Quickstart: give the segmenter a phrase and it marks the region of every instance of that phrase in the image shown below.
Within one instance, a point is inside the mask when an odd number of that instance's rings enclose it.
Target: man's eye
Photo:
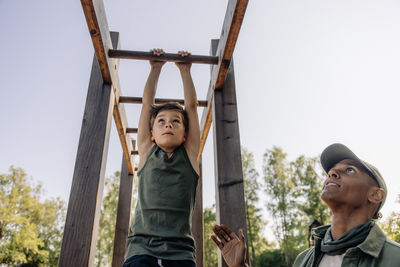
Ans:
[[[164,123],[164,119],[159,119],[158,122],[160,123]]]
[[[347,167],[346,172],[351,174],[356,172],[355,171],[353,168],[348,168]]]
[[[173,123],[180,123],[180,121],[178,120],[173,120]]]

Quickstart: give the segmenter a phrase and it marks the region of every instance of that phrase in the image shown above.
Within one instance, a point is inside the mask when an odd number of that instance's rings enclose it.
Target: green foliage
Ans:
[[[204,266],[207,267],[213,267],[218,266],[218,260],[217,247],[210,237],[213,233],[212,229],[216,223],[216,219],[215,206],[214,204],[213,207],[204,209],[203,213],[204,227],[203,237],[204,243]]]
[[[296,230],[298,226],[298,222],[302,220],[298,215],[296,211],[296,200],[294,197],[295,187],[293,171],[290,167],[289,163],[286,159],[286,154],[279,148],[275,147],[271,150],[268,150],[264,155],[263,169],[265,185],[265,191],[270,198],[267,204],[267,207],[274,216],[275,223],[273,226],[275,234],[280,243],[280,246],[284,254],[287,266],[291,266],[298,253],[298,251],[294,249],[296,246],[294,238]]]
[[[256,206],[258,206],[260,186],[259,175],[255,168],[254,163],[254,158],[253,154],[249,152],[244,148],[242,147],[241,159],[242,163],[244,183],[245,208],[246,212],[246,218],[248,241],[249,250],[250,256],[250,260],[251,266],[258,266],[256,262],[256,258],[262,251],[266,249],[268,244],[264,236],[263,238],[262,232],[266,224],[262,218],[262,213],[261,209]]]
[[[390,239],[396,242],[400,243],[400,212],[394,212],[394,210],[384,222],[379,223],[381,227]],[[399,194],[397,202],[400,203],[400,196]]]
[[[56,266],[58,260],[65,216],[65,205],[63,201],[58,198],[54,200],[41,200],[42,188],[41,184],[33,185],[31,180],[22,169],[18,168],[10,167],[10,174],[0,174],[0,263],[10,266]]]
[[[322,192],[322,186],[326,176],[319,167],[317,158],[307,158],[304,156],[299,156],[294,162],[290,162],[293,169],[295,178],[294,181],[296,188],[294,195],[296,197],[299,210],[307,217],[308,221],[317,220],[323,225],[327,223],[330,217],[330,212],[326,205],[321,201],[320,196]]]
[[[95,266],[111,266],[114,242],[116,219],[118,204],[119,189],[120,181],[120,172],[116,171],[111,177],[107,177],[105,184],[104,195],[101,211],[100,217],[98,237],[95,259]],[[133,190],[132,197],[132,204],[135,202],[135,190]],[[134,209],[132,209],[131,214],[132,214]],[[130,206],[134,207],[134,205]]]
[[[116,172],[113,176],[107,178],[105,185],[105,196],[103,200],[100,218],[98,238],[96,251],[95,260],[97,266],[102,266],[111,265],[114,240],[115,227],[116,221],[116,215],[118,204],[119,185],[120,177],[120,173]]]
[[[279,241],[285,260],[287,266],[291,266],[299,253],[308,247],[307,237],[308,235],[308,222],[312,219],[316,219],[325,224],[329,217],[329,212],[326,206],[321,202],[320,197],[324,176],[318,175],[319,171],[316,158],[307,158],[303,156],[298,157],[293,163],[287,160],[287,156],[281,148],[273,147],[272,151],[268,149],[264,155],[263,168],[265,187],[265,191],[269,197],[267,207],[274,216],[274,231],[276,236]]]
[[[280,249],[277,249],[273,250],[266,250],[261,253],[257,258],[257,266],[262,267],[272,267],[270,266],[279,267],[285,267],[287,266],[283,255],[281,250]]]

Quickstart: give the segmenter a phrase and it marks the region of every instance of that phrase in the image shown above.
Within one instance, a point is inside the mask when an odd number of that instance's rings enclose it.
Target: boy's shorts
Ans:
[[[193,261],[187,260],[170,260],[158,259],[154,257],[146,255],[138,255],[129,258],[124,262],[123,267],[196,267],[195,263]]]

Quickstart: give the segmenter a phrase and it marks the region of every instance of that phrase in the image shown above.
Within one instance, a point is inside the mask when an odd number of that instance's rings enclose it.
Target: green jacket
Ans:
[[[376,223],[371,229],[366,239],[362,243],[357,246],[347,250],[344,256],[342,264],[343,267],[400,267],[400,244],[389,240]],[[316,228],[313,234],[315,242],[315,246],[299,254],[296,259],[293,267],[317,267],[314,262],[314,259],[319,258],[321,251],[320,252],[321,241],[330,225]]]

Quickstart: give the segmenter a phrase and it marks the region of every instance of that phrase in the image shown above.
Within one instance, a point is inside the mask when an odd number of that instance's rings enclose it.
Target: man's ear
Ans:
[[[155,139],[152,133],[152,130],[150,130],[150,138],[153,143],[155,140]]]
[[[377,187],[373,187],[370,191],[368,196],[368,200],[372,203],[376,203],[375,204],[382,202],[386,193],[382,188]]]

